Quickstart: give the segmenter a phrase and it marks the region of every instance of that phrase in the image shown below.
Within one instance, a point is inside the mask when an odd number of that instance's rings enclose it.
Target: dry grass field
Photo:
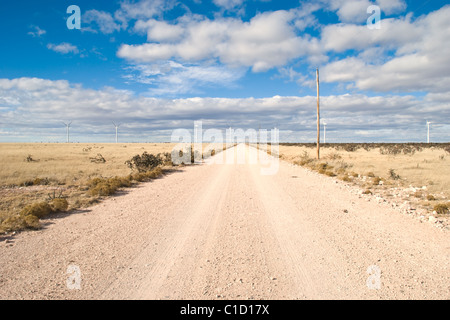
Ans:
[[[129,187],[137,183],[157,177],[170,170],[175,169],[165,167],[149,174],[141,174],[130,169],[125,163],[133,157],[146,152],[153,155],[170,153],[177,144],[166,143],[128,144],[124,143],[112,144],[49,144],[2,143],[0,147],[0,233],[10,231],[32,228],[38,228],[39,224],[34,219],[29,223],[24,222],[24,208],[33,204],[51,203],[58,199],[66,199],[68,207],[63,210],[79,209],[87,207],[99,201],[103,196],[114,193],[116,189],[123,187]],[[223,145],[205,145],[205,155],[210,149],[223,150]],[[98,183],[104,181],[107,185],[106,189]]]
[[[0,144],[0,186],[21,186],[32,183],[36,178],[48,179],[51,184],[70,185],[84,183],[94,177],[102,176],[106,177],[119,176],[124,176],[130,173],[129,169],[124,163],[135,155],[146,151],[151,154],[170,152],[175,145],[167,143],[159,144]],[[107,162],[94,161],[90,158],[95,158],[100,154]],[[31,157],[28,162],[27,157]]]
[[[448,213],[448,209],[450,196],[450,144],[327,144],[321,147],[321,155],[320,160],[316,160],[316,144],[280,144],[279,149],[280,158],[289,162],[307,167],[320,173],[338,178],[342,180],[355,183],[366,193],[374,194],[379,193],[386,197],[397,198],[402,201],[407,201],[416,206],[432,211],[437,209],[438,213]]]
[[[125,162],[145,152],[153,155],[170,153],[176,145],[168,143],[128,144],[25,144],[3,143],[0,147],[0,233],[39,228],[39,221],[35,217],[41,218],[52,212],[86,208],[121,189],[131,187],[140,182],[154,179],[172,170],[179,170],[167,162],[145,173],[132,170]],[[419,144],[328,144],[322,147],[320,160],[315,159],[316,150],[314,144],[281,144],[278,151],[281,159],[357,185],[367,194],[379,194],[411,203],[418,207],[444,214],[448,213],[450,194],[450,144],[429,145]],[[204,146],[204,154],[209,154],[211,149],[218,150],[225,149],[222,144]]]
[[[168,174],[162,178],[128,189],[124,188],[98,205],[64,214],[51,214],[41,220],[33,214],[24,215],[24,224],[41,223],[42,230],[34,232],[21,232],[0,235],[0,298],[14,300],[215,300],[319,300],[323,299],[398,300],[450,299],[450,252],[448,246],[448,227],[440,222],[448,218],[431,216],[418,222],[415,216],[406,216],[375,195],[363,195],[359,186],[336,179],[353,169],[341,162],[341,167],[331,169],[331,161],[343,161],[333,154],[315,164],[319,171],[340,176],[330,177],[290,163],[272,158],[252,147],[242,143],[207,161],[215,165],[184,166],[181,173]],[[88,183],[89,192],[130,182],[127,177],[107,179],[95,178]],[[57,207],[65,211],[64,198],[36,206],[35,214]],[[373,181],[390,181],[373,176],[365,182],[375,192]],[[266,170],[268,164],[278,169],[268,174]],[[308,157],[302,155],[294,161],[306,161]]]

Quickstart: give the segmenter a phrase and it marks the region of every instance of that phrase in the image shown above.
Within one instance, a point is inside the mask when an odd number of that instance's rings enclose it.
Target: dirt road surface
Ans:
[[[268,164],[256,164],[248,160],[258,151],[243,144],[222,153],[231,158],[235,152],[247,156],[245,163],[221,164],[206,164],[186,167],[161,179],[146,183],[110,198],[86,211],[53,217],[44,221],[45,226],[41,231],[21,233],[0,241],[0,299],[272,299],[450,299],[450,246],[448,232],[411,218],[382,204],[367,200],[349,191],[350,187],[331,178],[280,161],[277,173],[273,175],[262,175],[260,170]]]

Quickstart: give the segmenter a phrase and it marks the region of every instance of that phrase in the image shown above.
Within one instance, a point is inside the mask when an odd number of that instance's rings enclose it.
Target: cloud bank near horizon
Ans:
[[[210,128],[224,129],[230,126],[245,129],[270,129],[277,127],[281,132],[280,140],[285,142],[298,141],[314,141],[316,96],[278,96],[263,98],[188,98],[168,99],[137,96],[131,92],[106,87],[101,90],[86,89],[79,85],[72,85],[66,80],[54,81],[36,78],[21,78],[12,80],[0,79],[0,109],[2,113],[0,124],[4,128],[0,135],[10,135],[20,141],[22,136],[33,131],[41,134],[32,134],[36,141],[64,141],[63,121],[73,121],[73,132],[85,137],[80,141],[112,141],[112,121],[120,122],[127,141],[170,141],[171,131],[180,128],[193,129],[193,121],[201,120],[205,129]],[[328,141],[378,141],[380,129],[383,134],[389,131],[388,127],[394,127],[392,140],[411,141],[423,141],[425,122],[424,117],[430,110],[423,110],[424,102],[437,113],[450,117],[450,109],[440,104],[441,95],[431,94],[419,99],[413,95],[397,96],[374,96],[345,94],[321,97],[321,105],[324,111],[322,117],[328,124]]]

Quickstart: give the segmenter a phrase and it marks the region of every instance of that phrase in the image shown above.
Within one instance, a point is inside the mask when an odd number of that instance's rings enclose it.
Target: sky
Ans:
[[[280,130],[280,142],[314,142],[316,138],[316,69],[319,68],[321,117],[326,126],[326,142],[427,142],[427,121],[431,121],[430,138],[431,142],[450,142],[450,3],[439,0],[318,0],[314,1],[236,0],[101,0],[51,0],[29,1],[18,0],[0,2],[0,142],[66,142],[66,123],[71,122],[70,142],[115,142],[114,123],[119,124],[119,142],[169,142],[175,129],[193,130],[195,121],[202,121],[204,130],[228,128]],[[73,5],[80,7],[80,28],[68,28],[75,12],[66,10]]]

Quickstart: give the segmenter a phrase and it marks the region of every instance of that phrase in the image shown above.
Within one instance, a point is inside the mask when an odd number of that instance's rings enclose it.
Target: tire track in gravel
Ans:
[[[121,299],[153,299],[160,298],[157,294],[164,283],[167,279],[169,272],[178,261],[183,248],[190,237],[194,236],[199,225],[207,224],[211,221],[211,217],[206,214],[215,212],[211,206],[215,203],[220,202],[221,193],[214,192],[222,186],[223,178],[227,173],[226,167],[221,167],[220,171],[213,179],[193,190],[192,198],[181,202],[172,213],[172,218],[167,220],[162,226],[149,235],[146,245],[140,250],[139,254],[130,264],[131,268],[126,271],[103,293],[103,297],[108,298],[113,297]],[[133,277],[137,280],[130,281]],[[121,293],[118,297],[117,293]]]

